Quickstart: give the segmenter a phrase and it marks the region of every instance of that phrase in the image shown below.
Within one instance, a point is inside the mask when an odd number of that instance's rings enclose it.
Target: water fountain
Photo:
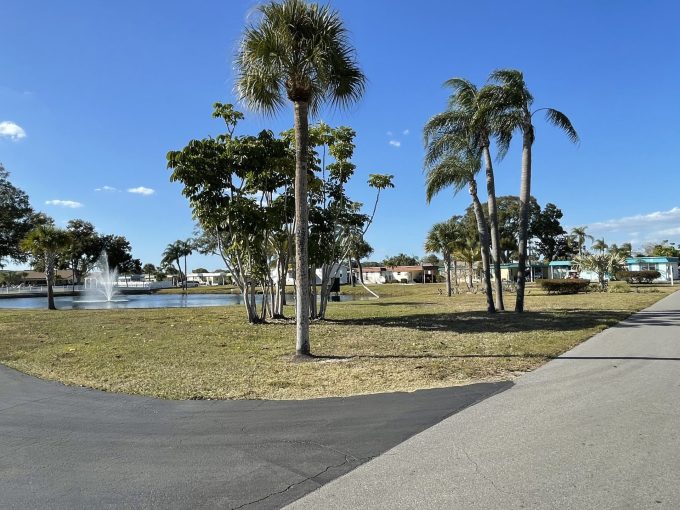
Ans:
[[[116,268],[112,269],[109,267],[108,256],[103,250],[95,265],[95,270],[99,271],[86,279],[83,295],[84,299],[77,300],[82,303],[105,302],[125,302],[128,300],[122,299],[116,299],[118,292],[117,288],[118,280],[118,271]]]

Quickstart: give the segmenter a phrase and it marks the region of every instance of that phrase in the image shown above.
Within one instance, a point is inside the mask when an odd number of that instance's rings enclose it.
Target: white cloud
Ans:
[[[393,136],[393,132],[391,131],[387,131],[386,134],[388,137],[392,137]]]
[[[612,242],[622,242],[629,241],[635,244],[640,243],[656,242],[666,239],[673,241],[673,237],[680,236],[680,207],[674,207],[670,210],[653,212],[646,214],[641,214],[592,223],[588,227],[589,233],[597,237],[604,237]]]
[[[8,138],[13,141],[17,141],[26,137],[26,133],[24,129],[15,123],[11,121],[2,121],[0,124],[0,138]]]
[[[391,140],[387,143],[392,146],[398,148],[401,146],[401,142],[397,140]]]
[[[155,190],[153,189],[142,186],[141,186],[134,188],[130,188],[127,190],[129,193],[138,194],[142,195],[147,196],[151,195],[155,193]]]
[[[410,134],[410,130],[408,129],[406,129],[402,131],[402,133],[405,137],[406,136]]]
[[[120,191],[116,188],[111,186],[106,185],[95,189],[96,192],[116,192]]]
[[[47,205],[51,205],[65,207],[73,209],[83,207],[83,204],[79,202],[70,200],[61,200],[56,199],[52,200],[49,200],[45,202]]]

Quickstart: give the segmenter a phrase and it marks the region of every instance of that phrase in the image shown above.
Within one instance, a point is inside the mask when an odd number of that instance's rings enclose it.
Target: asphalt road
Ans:
[[[510,382],[423,391],[304,401],[169,401],[105,393],[38,380],[0,365],[0,509],[158,508],[172,509],[225,508],[278,508],[332,480],[456,412],[510,386]]]
[[[551,509],[680,509],[680,293],[673,294],[652,307],[607,330],[537,370],[518,379],[514,387],[449,418],[293,504],[292,509]]]

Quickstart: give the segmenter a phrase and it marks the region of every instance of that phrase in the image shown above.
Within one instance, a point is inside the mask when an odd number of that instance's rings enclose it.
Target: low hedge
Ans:
[[[661,277],[661,272],[654,270],[645,270],[643,271],[623,271],[617,275],[617,277],[629,283],[648,284]]]
[[[591,283],[590,280],[584,279],[542,279],[537,281],[541,288],[549,294],[575,294],[583,291],[587,291]]]

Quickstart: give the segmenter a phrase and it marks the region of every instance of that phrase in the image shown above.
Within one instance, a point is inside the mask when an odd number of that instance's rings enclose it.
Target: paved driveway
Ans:
[[[305,401],[167,401],[72,388],[32,378],[0,365],[0,509],[156,508],[278,508],[319,487],[465,407],[508,387],[509,383],[471,385],[467,387]]]
[[[550,509],[680,509],[680,293],[675,293],[648,309],[607,330],[533,372],[518,379],[514,387],[445,420],[293,504],[292,509]]]

